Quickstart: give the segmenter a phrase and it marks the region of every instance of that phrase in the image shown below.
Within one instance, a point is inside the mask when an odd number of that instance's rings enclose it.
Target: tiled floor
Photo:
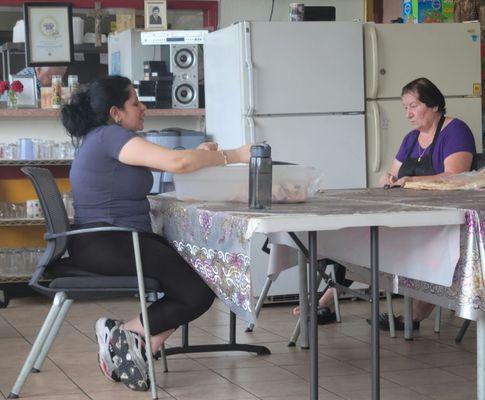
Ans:
[[[238,342],[265,344],[273,353],[268,356],[256,356],[245,353],[203,353],[169,357],[169,373],[162,373],[157,361],[159,399],[198,400],[243,400],[250,399],[279,400],[295,400],[308,398],[308,351],[286,345],[296,320],[291,314],[291,306],[264,308],[254,333],[244,333],[245,325],[239,320],[237,334]],[[475,399],[476,388],[475,323],[471,325],[461,345],[455,345],[454,338],[463,321],[444,311],[441,334],[433,334],[433,320],[425,321],[413,342],[405,342],[401,336],[393,340],[385,333],[381,333],[381,400],[422,400],[426,399],[455,400]],[[132,392],[122,384],[108,382],[97,369],[96,346],[92,323],[101,315],[129,319],[137,310],[137,300],[120,300],[115,301],[75,303],[41,373],[30,376],[21,394],[21,398],[43,400],[109,400],[150,399],[150,393]],[[370,329],[365,320],[370,311],[367,303],[362,302],[342,301],[343,323],[319,327],[319,370],[320,400],[370,400]],[[4,398],[9,392],[50,304],[42,298],[13,299],[8,308],[0,310],[0,398]],[[211,310],[191,324],[191,344],[223,343],[228,334],[228,311],[220,302],[216,302]],[[178,331],[170,338],[169,345],[179,343],[180,335]],[[395,300],[396,311],[402,307],[402,301]]]

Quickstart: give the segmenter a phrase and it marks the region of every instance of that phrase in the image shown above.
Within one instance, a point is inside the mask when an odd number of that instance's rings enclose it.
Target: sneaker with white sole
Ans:
[[[145,343],[142,337],[138,334],[127,330],[119,329],[115,329],[112,335],[112,345],[115,355],[113,359],[116,364],[119,365],[118,374],[122,382],[131,389],[137,391],[147,391],[150,387],[150,381],[148,375],[148,364],[145,351]]]
[[[110,381],[120,382],[121,380],[118,373],[118,369],[119,365],[117,365],[114,359],[115,355],[111,342],[113,331],[119,327],[121,323],[121,321],[105,318],[99,318],[95,325],[96,337],[99,348],[98,359],[98,363],[101,371]]]

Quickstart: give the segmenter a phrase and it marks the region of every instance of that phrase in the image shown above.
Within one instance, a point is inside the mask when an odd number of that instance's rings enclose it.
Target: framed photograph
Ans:
[[[136,29],[136,14],[135,9],[120,9],[116,11],[116,31],[119,32],[130,29]]]
[[[23,91],[17,95],[17,107],[22,108],[38,108],[38,95],[37,90],[36,79],[33,77],[24,76],[20,75],[9,75],[9,82],[11,83],[17,80],[21,82],[23,86]]]
[[[26,62],[28,66],[69,65],[73,60],[74,55],[73,44],[72,9],[71,4],[67,3],[24,3],[25,38],[26,56]]]
[[[145,26],[145,30],[167,30],[167,5],[165,0],[145,0],[144,5]]]

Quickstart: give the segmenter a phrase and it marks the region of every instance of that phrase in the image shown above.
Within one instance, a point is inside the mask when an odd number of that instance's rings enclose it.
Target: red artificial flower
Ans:
[[[4,92],[10,89],[10,86],[8,82],[6,81],[0,81],[0,96],[3,95]]]
[[[12,82],[10,86],[10,89],[15,92],[22,93],[23,89],[24,88],[22,83],[18,80],[16,80]]]

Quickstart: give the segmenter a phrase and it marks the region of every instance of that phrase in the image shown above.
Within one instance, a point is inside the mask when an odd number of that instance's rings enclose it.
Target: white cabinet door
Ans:
[[[361,188],[366,187],[366,175],[364,117],[363,113],[356,115],[329,115],[260,117],[254,119],[255,125],[256,141],[266,140],[272,147],[272,160],[291,162],[317,168],[323,173],[323,188]]]
[[[480,96],[474,90],[474,84],[480,84],[481,80],[480,45],[480,25],[475,23],[413,24],[376,24],[370,23],[365,25],[366,97],[370,99],[381,98],[400,98],[402,86],[419,77],[426,77],[439,87],[445,96],[459,96],[463,95]]]

